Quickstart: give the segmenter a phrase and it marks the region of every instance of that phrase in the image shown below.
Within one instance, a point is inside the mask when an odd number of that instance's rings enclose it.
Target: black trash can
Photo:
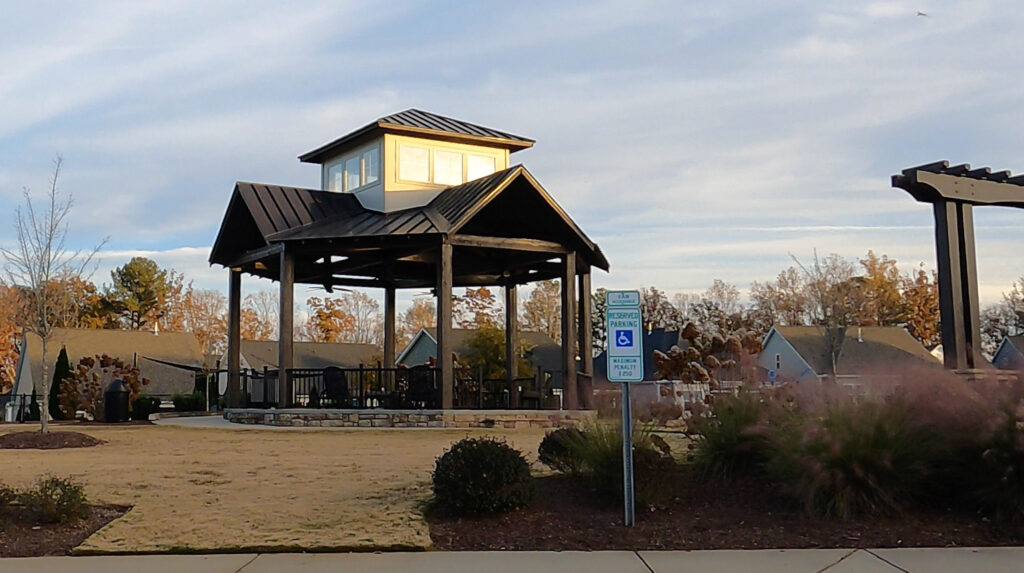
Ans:
[[[104,393],[104,413],[105,421],[109,423],[126,422],[129,420],[129,398],[130,394],[129,390],[122,380],[116,378]]]

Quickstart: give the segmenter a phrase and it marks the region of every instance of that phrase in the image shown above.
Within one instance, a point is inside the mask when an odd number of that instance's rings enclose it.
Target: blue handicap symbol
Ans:
[[[616,347],[633,347],[633,330],[616,330],[614,337]]]

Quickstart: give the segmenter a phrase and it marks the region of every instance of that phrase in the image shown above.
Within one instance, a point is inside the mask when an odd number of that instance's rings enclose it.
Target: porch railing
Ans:
[[[438,409],[442,407],[440,370],[432,367],[392,368],[361,366],[357,368],[289,369],[292,391],[286,406],[293,407],[359,409],[377,408],[396,409]],[[454,372],[453,391],[453,406],[459,409],[501,409],[516,408],[539,409],[557,409],[561,407],[560,393],[552,388],[552,375],[546,372],[533,377],[514,379],[511,393],[505,379],[486,378],[480,369],[458,368]],[[278,371],[269,369],[242,371],[242,380],[248,406],[257,408],[280,407]]]

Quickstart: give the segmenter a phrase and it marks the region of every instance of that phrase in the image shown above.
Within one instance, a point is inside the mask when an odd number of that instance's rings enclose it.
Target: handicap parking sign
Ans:
[[[615,346],[620,347],[633,347],[633,330],[616,330],[614,336],[615,342]]]

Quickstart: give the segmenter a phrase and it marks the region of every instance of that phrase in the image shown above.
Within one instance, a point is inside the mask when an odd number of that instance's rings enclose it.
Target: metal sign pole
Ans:
[[[623,453],[624,514],[624,526],[631,527],[635,522],[635,507],[633,474],[632,418],[630,392],[630,382],[622,383],[622,419]]]
[[[635,291],[608,291],[606,296],[607,308],[606,312],[607,342],[607,368],[608,380],[614,382],[622,382],[622,444],[624,503],[624,526],[631,527],[635,522],[635,511],[632,430],[633,426],[630,393],[630,382],[642,382],[644,378],[642,331],[642,314],[640,308],[640,293]]]

